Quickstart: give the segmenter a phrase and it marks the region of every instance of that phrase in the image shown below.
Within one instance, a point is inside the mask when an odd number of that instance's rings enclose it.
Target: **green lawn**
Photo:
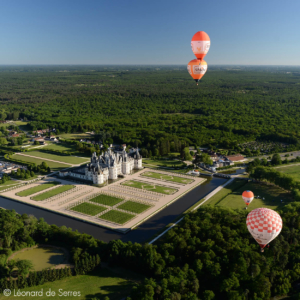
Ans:
[[[124,278],[128,277],[122,273],[121,274],[105,268],[93,271],[88,274],[75,276],[70,277],[52,282],[48,282],[42,285],[22,289],[22,291],[40,291],[43,287],[43,296],[37,298],[43,300],[54,299],[52,300],[71,299],[85,300],[98,299],[103,300],[105,296],[108,296],[110,300],[118,300],[123,299],[130,294],[131,289],[133,285],[132,281]],[[59,296],[59,289],[66,291],[79,291],[81,296],[73,296],[71,297]],[[10,296],[4,296],[1,292],[0,297],[1,300],[8,299],[24,299],[27,297]],[[55,292],[56,296],[46,296],[46,292],[50,289]]]
[[[106,213],[102,214],[104,215],[99,216],[100,219],[102,219],[120,224],[124,224],[125,223],[134,217],[134,215],[127,213],[122,212],[114,210],[111,210]]]
[[[68,168],[71,166],[66,164],[56,162],[48,161],[41,159],[16,154],[11,157],[13,158],[21,161],[33,163],[40,165],[43,161],[46,162],[49,167],[50,167],[51,171],[58,171],[62,169]]]
[[[89,134],[85,133],[72,133],[68,134],[62,134],[58,136],[60,137],[68,140],[73,139],[79,140],[82,139],[88,139],[90,140],[94,139],[94,135]]]
[[[108,208],[106,208],[102,206],[97,205],[85,202],[71,208],[71,210],[72,210],[85,214],[93,216],[96,215],[101,212],[106,210]]]
[[[123,199],[107,195],[103,194],[101,194],[96,197],[92,199],[88,200],[97,203],[106,205],[111,206],[113,206],[123,201]]]
[[[10,180],[6,181],[4,184],[0,184],[0,191],[5,189],[8,188],[18,185],[23,184],[19,181]]]
[[[274,169],[285,174],[292,176],[295,180],[300,181],[300,165],[292,165],[283,167],[277,168]]]
[[[61,264],[64,260],[65,259],[63,251],[61,250],[50,247],[39,247],[37,248],[29,249],[23,252],[19,252],[12,258],[15,260],[21,259],[20,260],[26,259],[29,260],[33,263],[34,269],[36,271],[40,271],[46,268],[50,268],[56,265]]]
[[[237,189],[244,186],[247,182],[246,180],[238,179],[238,178],[234,180],[234,181],[227,185],[223,188],[217,193],[213,196],[207,201],[206,201],[204,205],[210,204],[211,205],[216,205],[218,202]]]
[[[130,212],[137,213],[141,213],[152,206],[148,205],[132,201],[128,201],[118,206],[117,208],[125,210]]]
[[[168,175],[154,172],[147,171],[143,173],[142,172],[141,176],[145,176],[147,177],[154,178],[162,180],[184,184],[188,184],[193,182],[194,180],[171,175],[172,174]]]
[[[168,159],[164,160],[146,159],[144,159],[143,162],[143,164],[147,164],[160,167],[160,166],[169,167],[182,167],[184,166],[182,162],[183,161],[176,160],[172,160]]]
[[[175,189],[154,184],[153,185],[138,181],[133,180],[129,180],[122,183],[122,185],[129,186],[136,188],[142,189],[159,193],[166,194],[170,195],[175,193],[178,190],[176,189]]]
[[[42,148],[45,150],[52,150],[69,151],[76,151],[74,146],[74,148],[73,148],[69,145],[65,143],[52,143],[46,142],[49,144],[46,146]]]
[[[16,195],[19,196],[23,197],[31,195],[44,190],[54,186],[58,184],[60,184],[60,182],[58,182],[52,181],[54,182],[44,183],[37,186],[26,189],[17,193]]]
[[[31,197],[31,199],[37,201],[41,201],[47,199],[51,197],[59,194],[69,190],[75,187],[74,185],[64,185],[45,192],[33,197]]]
[[[37,151],[31,151],[27,153],[25,153],[31,156],[33,156],[41,158],[49,159],[65,163],[72,164],[82,164],[82,163],[90,161],[89,159],[72,156],[59,155],[48,153]],[[48,163],[47,160],[46,162]]]
[[[258,196],[261,198],[254,198],[254,199],[249,206],[248,209],[250,211],[257,208],[264,207],[272,209],[276,209],[281,207],[285,205],[293,200],[289,194],[280,188],[276,186],[267,185],[256,183],[249,182],[233,191],[216,203],[209,202],[208,204],[214,204],[218,206],[224,206],[229,208],[238,209],[245,209],[245,204],[242,198],[242,193],[246,190],[250,190],[254,193],[255,197]],[[218,194],[223,192],[221,190]],[[283,202],[280,201],[283,200]]]

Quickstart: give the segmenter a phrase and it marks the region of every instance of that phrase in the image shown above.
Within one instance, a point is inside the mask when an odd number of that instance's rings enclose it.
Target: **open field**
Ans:
[[[0,191],[10,187],[15,186],[19,184],[21,184],[21,182],[19,181],[9,180],[3,184],[0,184]]]
[[[166,187],[159,185],[153,184],[153,185],[138,181],[133,180],[129,180],[122,183],[122,185],[124,185],[132,187],[141,189],[155,192],[165,194],[170,195],[176,192],[177,190],[172,188]]]
[[[168,175],[160,173],[147,171],[147,172],[142,173],[141,176],[142,176],[159,179],[162,180],[173,182],[184,184],[186,184],[190,183],[194,181],[193,179],[189,179],[176,176]]]
[[[238,183],[233,182],[224,188],[210,199],[204,205],[210,204],[211,205],[224,206],[228,208],[239,209],[245,209],[245,204],[242,198],[242,193],[246,190],[250,190],[254,193],[255,197],[258,196],[261,198],[255,198],[251,203],[248,208],[249,211],[260,207],[264,207],[272,209],[276,209],[281,207],[285,205],[289,202],[293,201],[290,195],[279,187],[272,185],[268,185],[250,182],[245,184],[238,187]],[[231,188],[236,187],[232,192],[228,191]]]
[[[122,212],[115,210],[111,210],[106,213],[102,214],[104,215],[99,216],[100,219],[102,219],[116,223],[120,224],[124,224],[125,223],[134,217],[134,215],[127,213]]]
[[[66,164],[56,162],[48,161],[45,160],[27,156],[15,154],[15,155],[12,156],[12,158],[22,161],[33,163],[34,163],[37,165],[41,164],[42,162],[46,162],[52,171],[58,171],[62,169],[68,168],[71,166]]]
[[[89,200],[89,201],[93,202],[110,206],[113,206],[123,201],[123,199],[115,197],[109,195],[101,194],[94,198]]]
[[[45,192],[31,198],[33,200],[37,201],[41,201],[49,198],[64,192],[69,190],[75,187],[74,185],[65,185],[58,187]]]
[[[217,193],[208,200],[204,205],[210,204],[211,205],[215,205],[221,200],[234,191],[239,188],[244,186],[247,182],[246,180],[238,179],[238,178],[236,179],[225,187],[223,188]]]
[[[30,188],[17,193],[16,195],[20,196],[22,197],[31,195],[44,190],[54,186],[61,183],[57,182],[53,181],[53,182],[46,183]]]
[[[85,214],[89,215],[94,216],[107,209],[108,208],[106,208],[102,206],[96,205],[89,203],[85,202],[71,208],[71,210],[79,212]]]
[[[64,259],[65,259],[63,251],[55,248],[49,247],[40,247],[36,248],[30,249],[18,253],[13,257],[14,261],[19,259],[21,260],[25,259],[30,260],[33,264],[35,272],[36,271],[40,271],[46,268],[50,268],[60,264],[63,263]]]
[[[75,147],[73,148],[69,145],[65,143],[49,143],[48,141],[48,145],[43,148],[43,149],[48,150],[52,150],[69,151],[74,151]]]
[[[31,151],[27,153],[25,153],[25,155],[27,154],[31,156],[35,156],[35,157],[48,159],[64,163],[73,164],[81,164],[89,161],[89,159],[87,158],[75,157],[73,156],[59,155],[48,153],[37,151]],[[46,161],[47,163],[49,162],[47,161]]]
[[[137,213],[141,213],[152,206],[148,205],[132,201],[128,201],[118,206],[117,208],[125,210],[130,212]]]
[[[94,135],[93,135],[86,133],[71,133],[69,134],[60,134],[59,137],[70,140],[73,139],[79,140],[82,139],[94,139]]]
[[[73,276],[52,282],[48,282],[42,285],[22,289],[22,291],[39,291],[43,288],[44,291],[43,296],[35,297],[42,300],[47,300],[50,298],[54,300],[68,299],[72,298],[80,300],[85,299],[91,300],[92,299],[99,299],[103,300],[105,296],[108,296],[110,300],[118,300],[123,299],[130,294],[130,291],[133,286],[133,282],[124,278],[129,276],[127,276],[126,272],[118,273],[105,268],[101,268],[84,275]],[[59,293],[59,289],[66,291],[76,291],[80,292],[80,296],[67,297],[63,296]],[[8,297],[4,296],[1,292],[0,299],[3,300],[8,298],[17,300],[15,299],[26,298],[12,295]],[[50,289],[55,292],[56,296],[46,296],[46,292]]]
[[[145,159],[143,160],[143,164],[148,164],[154,166],[161,167],[159,166],[170,167],[182,167],[184,166],[182,162],[183,161],[175,160],[169,160],[171,159],[163,160]]]
[[[274,169],[278,171],[286,174],[292,176],[295,180],[300,181],[300,164],[298,165],[293,165],[287,166],[276,168]]]

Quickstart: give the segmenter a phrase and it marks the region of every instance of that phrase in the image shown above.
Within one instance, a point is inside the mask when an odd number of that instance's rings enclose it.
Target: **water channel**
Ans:
[[[213,190],[227,181],[226,179],[215,177],[205,177],[207,181],[186,194],[176,201],[146,221],[135,229],[126,234],[120,233],[94,225],[58,214],[15,201],[4,198],[0,196],[0,207],[7,209],[13,209],[20,214],[24,214],[33,215],[38,218],[44,218],[47,223],[62,226],[64,225],[80,232],[89,234],[96,238],[105,242],[117,239],[120,239],[125,242],[128,241],[142,243],[148,241],[157,231],[161,230],[170,223],[180,214],[186,210]]]

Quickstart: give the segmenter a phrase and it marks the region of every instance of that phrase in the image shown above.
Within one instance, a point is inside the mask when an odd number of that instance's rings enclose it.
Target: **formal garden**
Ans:
[[[141,174],[141,176],[143,176],[157,179],[167,181],[183,184],[188,184],[193,182],[195,180],[182,177],[169,175],[161,173],[154,172],[148,171]]]
[[[32,200],[39,201],[45,200],[49,198],[65,192],[71,189],[75,188],[75,186],[73,185],[63,185],[45,192],[32,197],[31,198]]]
[[[122,185],[128,186],[154,192],[169,195],[173,194],[178,191],[176,189],[164,186],[153,184],[151,184],[144,182],[133,180],[130,180],[123,182]]]
[[[61,183],[56,181],[52,181],[50,182],[44,183],[21,191],[15,194],[18,196],[24,197],[29,196],[33,194],[37,193],[52,187]]]
[[[123,212],[115,210],[112,209],[98,217],[101,219],[115,223],[122,224],[124,224],[133,218],[135,215],[128,213]]]
[[[109,195],[103,194],[101,194],[89,200],[89,201],[100,204],[108,205],[109,206],[113,206],[123,201],[124,201],[124,199],[116,197]]]
[[[106,210],[108,208],[98,205],[93,204],[86,202],[84,202],[71,208],[71,210],[84,214],[92,216],[94,216]]]

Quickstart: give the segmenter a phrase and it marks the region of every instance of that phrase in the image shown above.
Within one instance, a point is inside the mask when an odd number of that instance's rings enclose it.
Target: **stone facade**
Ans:
[[[59,175],[63,177],[66,176],[70,176],[72,177],[86,180],[91,181],[95,184],[102,184],[109,179],[113,180],[117,179],[119,175],[130,175],[133,169],[142,169],[142,156],[139,154],[138,149],[132,155],[128,155],[125,150],[117,152],[113,152],[110,148],[106,152],[98,157],[94,152],[92,156],[90,163],[86,165],[86,167],[77,169],[72,171],[64,172],[59,172]]]

